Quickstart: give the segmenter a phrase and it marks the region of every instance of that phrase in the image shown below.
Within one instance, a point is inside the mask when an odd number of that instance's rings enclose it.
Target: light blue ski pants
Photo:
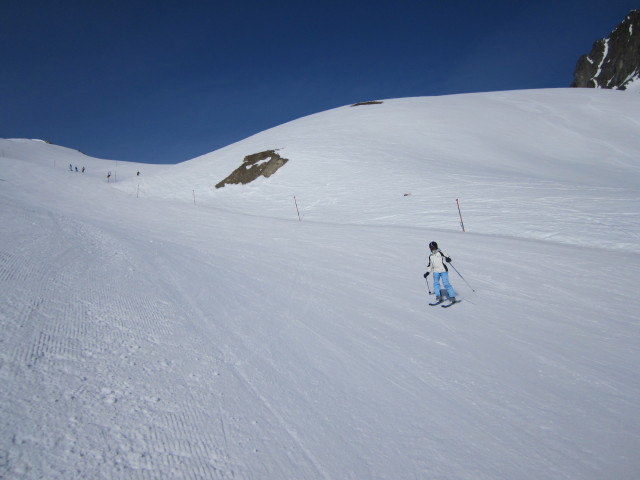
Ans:
[[[442,285],[446,290],[450,298],[454,298],[456,295],[453,288],[449,282],[448,275],[447,271],[441,273],[433,272],[434,287],[434,291],[437,297],[439,297],[441,288],[440,285],[440,280],[442,280]]]

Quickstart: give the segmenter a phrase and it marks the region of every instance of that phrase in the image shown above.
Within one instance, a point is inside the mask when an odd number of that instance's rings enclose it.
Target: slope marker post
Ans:
[[[297,203],[297,201],[295,195],[292,197],[294,197],[294,201],[296,208],[299,221],[301,221],[299,210]]]
[[[457,207],[459,212],[460,220],[461,227],[463,232],[465,232],[464,224],[463,221],[460,208],[459,201],[460,200],[456,199]]]

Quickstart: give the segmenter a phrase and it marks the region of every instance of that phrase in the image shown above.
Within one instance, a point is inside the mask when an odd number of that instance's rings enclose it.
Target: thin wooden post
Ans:
[[[296,208],[299,221],[301,221],[301,219],[298,207],[297,202],[295,195],[294,196],[294,201]]]
[[[459,201],[457,198],[456,201],[459,213],[460,218],[460,222],[462,229],[463,232],[465,232],[465,230],[463,220],[461,214],[460,208]]]

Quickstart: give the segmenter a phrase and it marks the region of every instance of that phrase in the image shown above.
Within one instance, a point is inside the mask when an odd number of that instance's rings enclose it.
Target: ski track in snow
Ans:
[[[20,458],[11,459],[14,471],[28,476],[31,469],[52,475],[63,471],[68,463],[77,464],[79,471],[69,475],[108,476],[113,472],[127,475],[127,469],[148,470],[151,479],[160,470],[175,478],[234,478],[233,467],[223,452],[221,440],[203,433],[202,426],[217,420],[218,413],[204,410],[202,398],[187,396],[180,406],[167,401],[168,392],[147,384],[141,379],[162,377],[174,368],[172,358],[157,351],[159,340],[169,352],[174,348],[168,338],[171,329],[170,322],[180,319],[181,312],[177,312],[166,302],[157,300],[144,286],[149,281],[135,274],[125,245],[84,224],[39,214],[37,218],[26,216],[19,232],[25,252],[41,251],[44,255],[29,262],[29,256],[3,255],[0,280],[7,301],[1,312],[6,328],[3,337],[2,369],[8,374],[22,378],[24,391],[36,391],[43,385],[49,388],[35,398],[23,399],[20,391],[7,391],[2,404],[11,406],[14,419],[19,419],[18,424],[4,424],[2,430],[12,444],[20,446],[25,457],[40,458],[43,465],[21,464]],[[40,444],[40,429],[54,428],[58,414],[67,417],[69,431],[51,444]],[[105,273],[114,274],[114,283],[99,286],[90,279],[104,277]],[[16,221],[17,213],[4,208],[5,224]],[[31,278],[29,292],[21,290],[19,279]],[[44,377],[60,377],[56,384],[46,383]],[[49,224],[51,235],[39,236]],[[43,402],[49,405],[46,411],[40,411]],[[46,452],[43,456],[33,455],[37,451]]]
[[[394,236],[404,242],[388,250],[375,247],[389,241],[389,228],[309,225],[285,222],[275,235],[267,223],[252,230],[271,253],[266,258],[253,250],[255,242],[234,237],[234,231],[253,222],[243,218],[239,228],[220,220],[214,227],[194,227],[210,215],[204,208],[195,212],[195,224],[183,214],[186,234],[169,237],[170,226],[136,216],[113,223],[25,206],[4,198],[0,221],[12,227],[4,233],[0,280],[7,299],[0,311],[3,326],[0,375],[13,386],[2,393],[2,451],[8,452],[5,469],[18,479],[35,476],[159,478],[230,478],[390,478],[399,471],[464,478],[476,468],[513,475],[519,472],[520,452],[528,450],[528,442],[505,432],[500,417],[525,431],[538,425],[530,435],[540,443],[528,462],[552,472],[570,454],[577,466],[585,463],[555,438],[565,421],[585,423],[585,438],[591,438],[596,425],[615,447],[607,422],[593,424],[599,399],[633,377],[628,374],[607,381],[576,361],[572,352],[548,345],[547,330],[562,319],[554,313],[576,289],[562,290],[562,277],[550,283],[531,267],[571,247],[526,247],[528,262],[504,240],[491,249],[499,271],[510,271],[510,279],[490,273],[472,278],[479,291],[492,291],[491,298],[473,295],[458,278],[451,277],[465,301],[446,316],[427,310],[424,284],[417,282],[422,267],[407,271],[405,256],[419,259],[422,233],[406,231]],[[608,342],[595,321],[593,333],[585,332],[584,354],[610,363],[607,343],[594,350],[593,338]],[[554,295],[544,307],[537,292],[511,289],[510,282],[535,275],[533,284]],[[528,323],[524,311],[542,309],[551,319],[523,338]],[[469,272],[487,269],[470,255],[459,259]],[[580,401],[569,387],[562,398],[565,381],[590,389]],[[613,334],[621,365],[633,356]],[[507,323],[517,291],[524,309]],[[539,383],[513,391],[521,373]],[[633,272],[615,268],[623,286],[632,284]],[[349,425],[350,436],[333,449],[341,425]],[[496,465],[486,458],[487,449],[501,451],[503,461]],[[613,409],[628,410],[626,393],[617,401],[608,400]],[[600,257],[583,266],[589,276],[600,267]],[[456,364],[476,365],[470,372],[446,366],[454,358]],[[609,306],[596,303],[581,308],[605,313]],[[560,414],[576,401],[584,413]],[[274,394],[275,383],[294,390],[283,396]],[[274,280],[264,275],[279,268],[289,273]],[[229,242],[214,242],[220,253],[209,248],[210,239],[228,237]],[[259,259],[264,264],[249,278],[246,274]],[[457,411],[456,419],[429,414]],[[218,261],[234,252],[238,263]],[[486,356],[493,349],[503,352],[497,359]],[[574,255],[565,266],[574,275]],[[225,278],[212,289],[207,280]],[[539,364],[540,374],[521,356]],[[256,298],[264,315],[254,314]],[[318,369],[307,385],[308,369]],[[465,432],[465,436],[450,435],[452,428]],[[545,416],[528,413],[550,409]],[[630,445],[638,444],[628,429]],[[386,291],[390,281],[400,286]],[[357,240],[358,250],[346,247]],[[620,298],[633,298],[623,290]]]
[[[11,458],[12,473],[29,477],[33,472],[52,477],[65,472],[72,477],[124,475],[130,478],[157,478],[158,471],[171,478],[253,478],[236,465],[229,456],[233,449],[256,443],[252,450],[278,457],[266,440],[254,442],[257,421],[232,413],[238,409],[235,398],[224,398],[224,391],[245,391],[249,399],[240,410],[244,412],[267,410],[263,417],[276,419],[267,429],[284,430],[290,437],[290,460],[300,465],[301,476],[318,478],[320,470],[286,421],[256,389],[235,363],[251,360],[251,356],[236,361],[235,354],[216,349],[216,338],[205,328],[208,316],[180,286],[185,278],[172,278],[184,265],[199,263],[203,257],[184,248],[177,256],[172,248],[162,248],[161,262],[155,254],[135,261],[131,253],[144,249],[88,224],[46,212],[22,211],[17,207],[2,209],[3,224],[12,225],[9,245],[20,245],[19,252],[5,251],[0,255],[0,286],[8,299],[0,311],[5,329],[0,357],[2,376],[23,379],[20,390],[4,391],[3,405],[11,406],[2,429],[7,452],[18,449],[22,454]],[[266,462],[265,477],[285,475],[291,465]],[[43,444],[42,429],[59,432]],[[200,332],[200,339],[184,334],[190,327]],[[26,394],[44,387],[34,399]],[[107,285],[92,279],[113,278]],[[77,472],[66,472],[68,464],[75,465]],[[253,472],[264,469],[258,460]],[[67,419],[67,426],[59,425],[60,417]],[[48,376],[59,379],[54,383],[46,382]],[[164,281],[152,281],[159,273]],[[193,352],[185,356],[182,349]]]

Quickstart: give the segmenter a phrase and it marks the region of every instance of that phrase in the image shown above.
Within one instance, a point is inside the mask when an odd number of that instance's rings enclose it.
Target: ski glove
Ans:
[[[427,272],[422,276],[426,279],[428,277],[430,272]]]
[[[449,263],[451,262],[451,258],[449,257],[445,257],[446,262]]]

